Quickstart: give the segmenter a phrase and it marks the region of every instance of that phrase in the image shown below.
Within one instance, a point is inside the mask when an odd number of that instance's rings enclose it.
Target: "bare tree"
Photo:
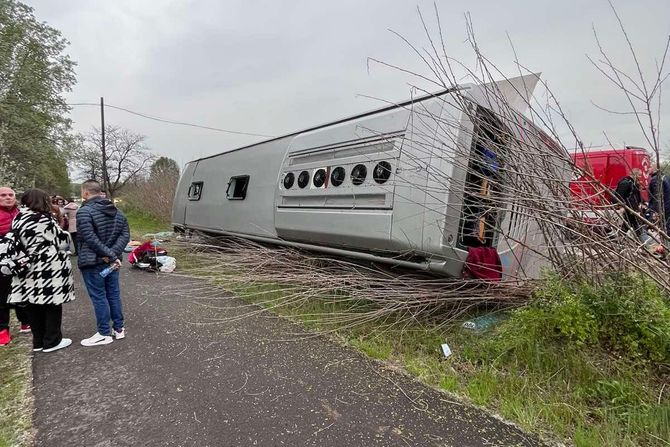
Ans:
[[[74,158],[76,164],[85,176],[95,179],[103,183],[106,177],[108,183],[104,187],[109,197],[114,198],[122,188],[135,179],[143,176],[144,172],[153,162],[155,158],[150,149],[145,143],[146,137],[126,129],[115,126],[105,126],[106,139],[107,163],[103,167],[101,149],[101,136],[99,128],[95,128],[83,137],[83,143],[76,152]]]
[[[79,134],[77,137],[77,143],[78,143],[72,152],[71,160],[74,166],[80,171],[79,176],[83,178],[96,180],[102,182],[103,177],[102,170],[102,160],[100,148],[88,143],[85,135]]]

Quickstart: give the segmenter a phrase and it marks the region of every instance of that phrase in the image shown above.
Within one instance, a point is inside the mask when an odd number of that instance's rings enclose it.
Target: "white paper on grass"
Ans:
[[[443,354],[444,354],[445,358],[450,356],[452,353],[451,349],[450,348],[447,343],[443,343],[441,346]]]

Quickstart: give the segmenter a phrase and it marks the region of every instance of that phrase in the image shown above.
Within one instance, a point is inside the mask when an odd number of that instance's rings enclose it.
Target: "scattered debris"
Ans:
[[[155,233],[147,233],[141,237],[145,240],[157,240],[165,242],[165,241],[169,241],[170,239],[175,237],[175,233],[173,232],[159,232]]]
[[[479,332],[483,332],[493,327],[501,322],[507,318],[507,315],[503,313],[498,312],[496,313],[489,313],[472,319],[464,322],[462,326],[463,328]]]
[[[159,257],[167,257],[168,252],[155,241],[148,241],[136,247],[128,254],[128,262],[134,267],[151,271],[158,271],[163,265],[158,260]],[[166,260],[166,262],[173,266],[166,269],[172,272],[176,266],[176,261],[171,257],[172,261]]]
[[[124,250],[124,252],[129,253],[136,247],[142,245],[142,242],[134,240],[131,240],[127,245]]]
[[[174,271],[176,267],[176,260],[174,257],[166,256],[157,256],[156,259],[159,271],[163,273],[170,273]]]
[[[444,357],[447,358],[452,355],[452,352],[450,348],[446,342],[441,345],[441,346]]]

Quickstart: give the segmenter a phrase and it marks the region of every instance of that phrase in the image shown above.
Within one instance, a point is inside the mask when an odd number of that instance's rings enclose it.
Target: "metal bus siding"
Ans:
[[[418,99],[202,159],[187,164],[177,189],[173,212],[173,225],[179,230],[197,230],[214,234],[240,236],[259,241],[295,246],[335,254],[436,272],[444,275],[459,276],[467,253],[459,233],[463,219],[463,183],[466,177],[465,167],[451,165],[457,150],[465,158],[460,164],[467,166],[473,150],[473,123],[454,104],[452,92],[446,91]],[[498,247],[504,260],[506,274],[515,274],[521,265],[519,244],[497,236],[489,244]],[[454,122],[454,129],[460,129],[454,141],[444,141],[444,130],[439,127],[447,121]],[[500,213],[498,224],[522,228],[524,222],[512,221],[514,212]],[[467,95],[475,103],[484,104],[482,86],[469,86]],[[533,80],[518,78],[507,82],[527,83]],[[385,175],[375,181],[374,168]],[[249,183],[244,185],[236,184],[235,177]],[[352,174],[366,171],[366,175],[353,178]],[[440,179],[428,174],[439,171]],[[231,197],[231,188],[240,197]]]

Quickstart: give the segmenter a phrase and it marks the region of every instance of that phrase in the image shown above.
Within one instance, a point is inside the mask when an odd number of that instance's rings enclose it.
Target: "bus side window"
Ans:
[[[226,192],[227,199],[232,200],[244,200],[246,197],[249,180],[249,175],[243,175],[239,176],[235,176],[230,178]]]
[[[195,201],[200,200],[202,192],[204,182],[200,181],[198,182],[193,182],[190,186],[188,192],[188,199],[191,200]]]

